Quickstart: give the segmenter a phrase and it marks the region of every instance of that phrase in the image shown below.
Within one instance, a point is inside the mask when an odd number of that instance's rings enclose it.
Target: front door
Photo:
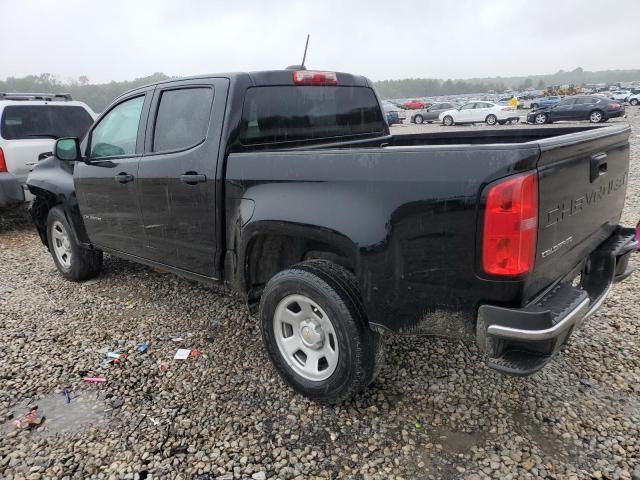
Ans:
[[[228,79],[211,78],[183,81],[157,87],[153,98],[144,155],[141,159],[139,171],[141,204],[143,223],[147,238],[147,250],[144,256],[151,260],[209,277],[217,277],[217,250],[215,197],[216,191],[216,167],[228,85]]]
[[[552,108],[550,112],[550,116],[552,121],[561,120],[571,120],[574,114],[573,109],[574,104],[576,100],[575,98],[570,98],[561,101],[557,105]]]
[[[153,87],[144,91],[139,91],[118,103],[102,116],[90,131],[85,149],[86,163],[80,162],[75,163],[74,178],[75,188],[82,217],[91,242],[97,246],[139,256],[146,248],[145,232],[141,224],[140,206],[138,199],[138,166],[144,142],[144,127]]]

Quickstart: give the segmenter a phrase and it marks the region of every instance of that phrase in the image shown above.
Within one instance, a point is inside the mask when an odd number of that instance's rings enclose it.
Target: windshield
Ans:
[[[84,108],[77,106],[25,105],[10,105],[5,107],[1,122],[1,137],[7,140],[28,139],[38,138],[83,137],[94,120]]]
[[[248,145],[329,139],[343,137],[383,134],[386,123],[382,116],[378,101],[372,89],[364,87],[320,86],[269,86],[249,88],[245,97],[240,136],[241,144]]]

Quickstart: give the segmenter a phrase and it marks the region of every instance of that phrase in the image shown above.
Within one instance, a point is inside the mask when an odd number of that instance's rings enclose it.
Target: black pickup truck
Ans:
[[[123,94],[103,113],[83,139],[58,139],[54,157],[40,162],[27,181],[35,197],[30,214],[61,275],[77,282],[99,275],[104,252],[171,271],[204,282],[222,282],[244,294],[252,311],[259,311],[263,340],[274,365],[288,385],[314,400],[336,402],[350,397],[372,381],[383,359],[386,334],[434,334],[478,341],[490,367],[507,374],[528,375],[545,366],[581,323],[602,304],[612,284],[630,275],[629,256],[637,245],[633,230],[619,225],[627,185],[629,161],[629,126],[500,129],[391,136],[375,91],[368,79],[343,73],[287,70],[205,76],[157,83]]]

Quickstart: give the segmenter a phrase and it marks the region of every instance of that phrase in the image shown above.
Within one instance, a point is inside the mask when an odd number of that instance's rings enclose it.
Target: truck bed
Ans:
[[[233,246],[241,236],[248,244],[254,234],[261,234],[271,228],[293,235],[310,235],[322,244],[333,245],[336,252],[348,259],[359,280],[371,323],[399,333],[473,334],[477,305],[488,302],[511,307],[521,307],[578,267],[594,249],[613,233],[621,214],[625,193],[629,154],[628,147],[629,126],[601,126],[504,129],[387,136],[383,139],[318,146],[311,148],[232,153],[228,156],[225,185],[227,199],[250,199],[252,210],[241,232],[230,232],[226,243]],[[507,176],[537,170],[539,177],[539,208],[537,253],[533,272],[520,278],[496,278],[483,274],[479,263],[483,223],[483,194],[489,184]],[[607,157],[608,171],[602,177],[590,178],[591,163]],[[590,201],[602,188],[608,192],[600,201]]]
[[[500,129],[484,129],[476,131],[471,130],[461,131],[447,131],[431,133],[405,134],[393,135],[389,146],[396,147],[438,145],[481,144],[518,144],[583,132],[588,132],[617,127],[585,125],[586,126],[568,126],[547,127]]]

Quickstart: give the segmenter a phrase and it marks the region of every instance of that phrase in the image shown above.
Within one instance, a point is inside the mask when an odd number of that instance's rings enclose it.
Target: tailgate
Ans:
[[[618,224],[623,208],[628,180],[629,156],[629,126],[611,126],[540,140],[541,155],[538,162],[539,198],[539,224],[536,259],[533,273],[527,286],[526,296],[530,298],[559,278],[569,273],[612,233]]]

